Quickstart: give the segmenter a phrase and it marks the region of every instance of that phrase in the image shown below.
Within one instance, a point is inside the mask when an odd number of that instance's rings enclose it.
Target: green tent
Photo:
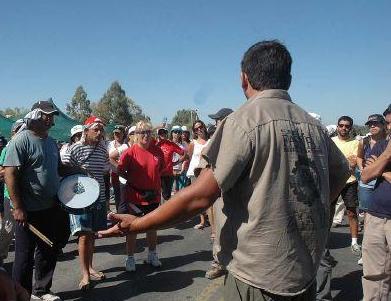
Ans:
[[[53,103],[53,104],[56,108],[58,110],[59,114],[58,116],[55,116],[54,123],[55,125],[50,129],[49,134],[51,137],[59,141],[68,141],[70,137],[70,132],[71,128],[79,123],[75,120],[68,116],[64,113]]]
[[[13,121],[1,115],[0,116],[0,136],[3,136],[9,139],[10,138],[11,130],[13,122]]]

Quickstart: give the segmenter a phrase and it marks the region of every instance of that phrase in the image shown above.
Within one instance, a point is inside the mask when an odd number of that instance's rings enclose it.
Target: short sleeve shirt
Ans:
[[[172,159],[173,161],[173,156],[175,153],[180,155],[184,155],[184,150],[179,146],[175,143],[169,140],[164,139],[164,140],[158,142],[157,145],[162,151],[164,155],[165,168],[162,172],[162,176],[168,176],[173,175],[173,164]]]
[[[10,166],[19,168],[20,178],[19,186],[21,190],[21,195],[23,204],[26,211],[36,211],[48,209],[55,205],[55,197],[57,193],[59,185],[58,165],[60,160],[58,148],[56,143],[51,137],[43,138],[38,137],[29,130],[25,130],[15,136],[9,143],[3,166],[5,167]]]
[[[287,92],[283,90],[267,90],[257,94],[224,120],[218,127],[208,146],[204,149],[200,166],[209,166],[212,170],[222,193],[224,204],[222,211],[226,219],[220,230],[220,239],[221,251],[218,256],[234,276],[244,282],[272,293],[282,295],[296,295],[305,291],[314,281],[322,253],[325,247],[328,230],[330,208],[329,191],[329,180],[331,169],[347,169],[346,162],[342,154],[333,143],[320,123],[292,102]]]
[[[7,151],[7,147],[4,147],[1,152],[0,157],[0,166],[3,166],[5,158],[6,153]],[[7,188],[5,184],[4,185],[4,197],[9,199],[9,193]]]
[[[160,148],[151,143],[148,149],[145,149],[136,144],[135,144],[124,152],[121,157],[118,166],[119,174],[126,174],[127,178],[126,197],[127,201],[135,204],[148,205],[151,203],[160,203],[161,187],[161,173],[164,168],[164,155]],[[152,190],[156,192],[156,196],[155,200],[147,201],[142,198],[141,193],[146,190]]]
[[[359,141],[354,139],[345,140],[341,140],[338,136],[332,138],[333,141],[344,155],[346,159],[347,158],[351,156],[357,156],[358,153]],[[347,183],[352,183],[358,180],[356,178],[353,173],[347,181]]]

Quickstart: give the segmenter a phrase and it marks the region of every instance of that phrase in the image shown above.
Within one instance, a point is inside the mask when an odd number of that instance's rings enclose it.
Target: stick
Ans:
[[[28,223],[28,226],[29,230],[44,242],[47,244],[51,247],[53,247],[53,242],[48,239],[48,238],[32,225]]]

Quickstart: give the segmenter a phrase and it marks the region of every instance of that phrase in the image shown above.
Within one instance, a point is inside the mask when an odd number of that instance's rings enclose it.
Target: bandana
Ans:
[[[104,125],[102,120],[99,118],[95,116],[90,116],[92,117],[87,118],[84,124],[87,129],[93,128],[99,124]]]

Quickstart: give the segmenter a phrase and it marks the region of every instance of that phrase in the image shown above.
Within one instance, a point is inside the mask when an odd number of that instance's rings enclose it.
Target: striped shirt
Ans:
[[[65,164],[69,164],[75,166],[80,166],[88,171],[99,183],[100,187],[100,191],[99,202],[105,202],[105,185],[104,176],[109,170],[109,159],[106,145],[102,141],[97,145],[87,145],[77,142],[71,146],[68,152],[65,153],[62,160]]]

